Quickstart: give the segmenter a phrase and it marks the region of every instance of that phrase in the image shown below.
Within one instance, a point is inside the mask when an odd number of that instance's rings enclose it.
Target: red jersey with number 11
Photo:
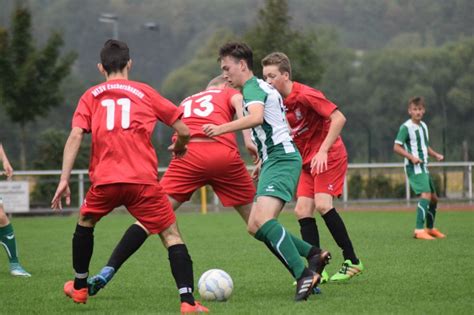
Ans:
[[[92,184],[97,185],[116,183],[134,183],[147,184],[156,183],[158,179],[158,162],[156,154],[151,142],[151,135],[158,120],[170,126],[181,116],[177,107],[148,85],[138,82],[121,79],[108,81],[90,88],[81,97],[73,117],[72,127],[80,127],[87,133],[92,133],[92,146],[89,170],[89,176]]]
[[[235,95],[239,93],[237,90],[227,87],[222,89],[212,87],[208,89],[188,97],[181,102],[180,109],[182,113],[182,119],[189,128],[190,129],[191,137],[198,137],[207,138],[207,135],[203,132],[202,127],[205,124],[211,124],[220,125],[232,121],[235,114],[235,109],[231,102],[231,98]],[[235,133],[227,133],[213,138],[215,140],[230,147],[238,149]]]

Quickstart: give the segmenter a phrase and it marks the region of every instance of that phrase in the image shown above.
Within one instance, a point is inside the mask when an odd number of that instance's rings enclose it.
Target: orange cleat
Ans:
[[[80,289],[78,290],[74,289],[74,281],[67,281],[64,285],[64,292],[68,297],[72,298],[75,303],[79,303],[86,304],[86,303],[88,296],[88,289],[86,288]]]
[[[438,229],[434,228],[432,229],[425,229],[426,232],[433,237],[438,238],[446,238],[446,235],[440,232]]]
[[[192,305],[186,302],[182,302],[181,305],[181,314],[185,314],[204,313],[208,313],[209,311],[209,309],[200,304],[198,301],[195,301],[195,305]]]
[[[424,230],[415,230],[414,233],[414,238],[417,239],[430,240],[434,240],[435,238],[429,234]]]

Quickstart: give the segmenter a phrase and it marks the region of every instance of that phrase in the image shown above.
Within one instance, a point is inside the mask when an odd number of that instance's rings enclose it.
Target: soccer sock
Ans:
[[[192,293],[194,289],[194,277],[193,272],[192,261],[185,244],[179,244],[168,247],[168,251],[171,269],[174,278],[180,295],[181,302],[186,302],[192,305],[195,305],[195,301]]]
[[[430,203],[428,209],[428,211],[426,217],[426,225],[428,229],[433,229],[434,227],[434,225],[436,214],[437,203]]]
[[[312,245],[305,241],[295,236],[291,233],[287,231],[287,232],[295,246],[300,256],[307,258],[312,248]]]
[[[255,235],[255,238],[265,243],[269,242],[277,254],[282,258],[281,260],[285,261],[295,279],[299,279],[303,273],[305,266],[299,255],[290,235],[276,219],[271,219],[261,226]]]
[[[127,230],[124,234],[122,238],[115,248],[113,252],[108,261],[107,266],[114,268],[116,273],[123,263],[132,255],[137,251],[146,240],[148,236],[146,232],[140,226],[136,224],[132,224]]]
[[[342,249],[344,258],[345,260],[349,259],[354,264],[359,264],[359,260],[356,256],[352,243],[350,239],[344,223],[342,219],[334,207],[332,209],[322,216],[333,238],[336,242],[338,246]]]
[[[73,236],[73,267],[75,271],[74,289],[79,290],[77,289],[87,288],[87,280],[90,261],[92,256],[94,239],[93,233],[94,229],[93,227],[84,227],[77,224],[75,232]]]
[[[416,229],[423,229],[424,227],[425,219],[427,215],[427,213],[429,209],[429,200],[422,198],[418,201],[417,208],[416,227]]]
[[[18,260],[16,246],[16,242],[13,227],[11,223],[3,227],[0,227],[0,244],[3,245],[7,253],[9,260],[10,264],[14,263],[18,263]]]
[[[320,244],[318,228],[316,224],[316,221],[314,217],[308,217],[298,220],[298,221],[300,225],[300,229],[301,235],[303,240],[312,245],[318,248],[320,248]]]

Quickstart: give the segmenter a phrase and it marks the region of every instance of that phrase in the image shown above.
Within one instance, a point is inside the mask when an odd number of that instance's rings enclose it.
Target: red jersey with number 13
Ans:
[[[89,176],[92,184],[97,185],[116,183],[132,183],[147,184],[156,183],[158,179],[158,162],[156,154],[151,142],[151,135],[158,120],[170,126],[181,116],[177,107],[149,86],[143,83],[121,79],[108,81],[90,88],[81,97],[73,117],[72,127],[80,127],[87,133],[92,133],[92,146],[89,170]]]
[[[232,121],[235,114],[235,109],[231,102],[231,98],[235,95],[240,93],[236,90],[228,87],[221,89],[212,87],[208,89],[188,97],[181,102],[180,107],[182,114],[182,119],[189,128],[190,129],[191,137],[198,137],[207,138],[206,134],[203,132],[202,127],[205,124],[211,124],[220,125]],[[230,147],[238,149],[235,133],[228,133],[212,138],[215,140]]]
[[[314,156],[319,150],[328,133],[330,125],[329,117],[338,107],[326,98],[322,92],[305,85],[294,81],[291,93],[285,98],[284,103],[287,108],[287,120],[291,128],[291,133],[294,141],[303,159],[303,165],[308,166]],[[344,144],[340,136],[339,136],[330,148],[328,152],[328,161],[334,160],[343,157],[347,155]]]

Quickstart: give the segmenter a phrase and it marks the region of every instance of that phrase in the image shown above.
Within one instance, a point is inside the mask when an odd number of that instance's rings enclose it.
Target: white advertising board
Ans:
[[[30,212],[29,197],[29,181],[0,181],[0,199],[3,200],[3,205],[4,209],[7,213]]]

